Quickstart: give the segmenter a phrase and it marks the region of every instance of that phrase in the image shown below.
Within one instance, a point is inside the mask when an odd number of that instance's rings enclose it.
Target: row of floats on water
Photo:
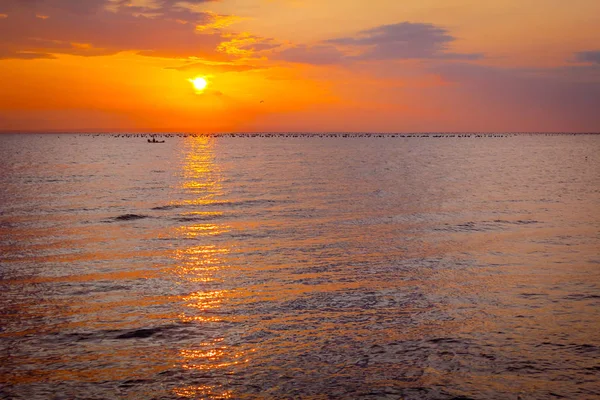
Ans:
[[[122,133],[118,134],[112,133],[102,133],[92,134],[92,136],[104,136],[109,135],[113,137],[134,138],[148,138],[148,142],[157,143],[157,139],[172,138],[201,137],[230,138],[499,138],[519,136],[547,136],[570,135],[595,134],[596,133],[529,133],[526,132],[522,133],[401,133],[299,133],[169,133],[159,134],[137,133]]]

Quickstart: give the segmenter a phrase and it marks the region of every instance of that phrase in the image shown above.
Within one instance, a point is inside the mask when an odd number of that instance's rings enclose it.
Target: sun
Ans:
[[[196,91],[201,92],[206,88],[208,84],[207,80],[203,77],[198,77],[193,79],[189,79]]]

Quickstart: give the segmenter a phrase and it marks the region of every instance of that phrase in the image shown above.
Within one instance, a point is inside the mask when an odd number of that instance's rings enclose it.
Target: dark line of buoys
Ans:
[[[553,136],[596,135],[600,133],[585,132],[579,133],[555,132],[548,133],[542,132],[514,132],[504,133],[500,132],[496,133],[484,132],[432,132],[410,133],[378,133],[356,132],[329,132],[313,133],[291,132],[265,133],[258,132],[242,133],[228,132],[230,133],[185,133],[181,132],[167,133],[80,133],[80,135],[93,136],[110,136],[116,138],[146,138],[154,144],[154,140],[163,140],[169,138],[204,137],[219,138],[501,138],[519,136]]]

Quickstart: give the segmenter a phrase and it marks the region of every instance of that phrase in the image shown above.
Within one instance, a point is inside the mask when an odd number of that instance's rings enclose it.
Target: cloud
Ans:
[[[346,56],[334,46],[330,45],[319,45],[313,46],[298,45],[275,53],[275,58],[281,59],[289,62],[310,64],[317,65],[337,64],[343,62]]]
[[[24,60],[41,59],[54,59],[55,57],[54,55],[47,53],[16,51],[0,49],[0,60],[5,59],[20,59]]]
[[[196,32],[203,32],[211,30],[219,30],[223,28],[227,27],[239,21],[243,20],[243,18],[237,16],[231,15],[221,15],[207,11],[202,14],[209,20],[201,24],[196,25]]]
[[[6,50],[5,54],[13,56],[7,58],[35,59],[38,58],[56,58],[53,54],[67,53],[72,55],[87,56],[97,56],[111,54],[111,51],[101,48],[95,48],[92,44],[59,40],[51,40],[39,38],[29,38],[28,43],[28,50],[22,51]]]
[[[224,34],[223,37],[229,39],[229,40],[223,42],[219,45],[218,50],[223,53],[240,57],[253,55],[253,53],[276,48],[281,45],[274,40],[275,39],[258,36],[243,32],[244,33],[228,34]]]
[[[87,0],[83,1],[79,0],[2,0],[2,6],[5,11],[9,11],[9,14],[16,13],[26,13],[35,16],[35,14],[48,15],[59,13],[80,14],[86,14],[98,12],[111,0]]]
[[[105,55],[126,51],[133,51],[143,55],[151,56],[181,58],[194,57],[222,61],[233,59],[231,55],[216,51],[219,44],[225,40],[224,35],[219,29],[234,21],[236,17],[220,15],[188,8],[173,0],[3,0],[3,12],[11,16],[0,23],[0,48],[4,57],[36,58],[21,54],[50,54]],[[184,4],[196,5],[208,2],[202,1],[189,1]],[[70,46],[71,43],[86,44],[86,50],[80,46]],[[40,16],[48,17],[40,20]]]
[[[254,70],[261,69],[261,67],[252,65],[244,64],[222,63],[191,62],[189,62],[181,66],[173,67],[168,67],[165,69],[172,69],[182,71],[196,71],[199,73],[207,75],[214,74],[232,72],[242,72]]]
[[[575,53],[575,57],[576,61],[588,63],[591,63],[600,64],[600,50],[596,51],[586,51]]]
[[[459,54],[446,52],[449,43],[455,40],[455,37],[451,36],[445,28],[438,27],[432,24],[403,22],[395,24],[382,26],[359,32],[356,36],[333,39],[326,41],[332,44],[358,48],[361,53],[354,58],[363,60],[400,59],[428,59],[432,58],[455,59],[474,59],[481,58],[481,54]]]
[[[274,49],[280,47],[282,43],[277,43],[272,39],[261,38],[251,43],[240,44],[238,48],[252,52],[261,52]]]
[[[358,61],[421,59],[472,60],[483,58],[483,54],[473,53],[456,53],[447,51],[451,42],[456,40],[455,36],[450,35],[447,29],[430,24],[422,23],[401,22],[396,24],[385,25],[358,32],[356,35],[326,40],[314,46],[298,45],[278,52],[274,57],[293,62],[316,64],[329,64]]]

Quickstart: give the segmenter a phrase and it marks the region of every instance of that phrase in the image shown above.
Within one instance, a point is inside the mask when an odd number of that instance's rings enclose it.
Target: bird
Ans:
[[[261,104],[264,103],[264,100],[261,100],[260,102]]]

